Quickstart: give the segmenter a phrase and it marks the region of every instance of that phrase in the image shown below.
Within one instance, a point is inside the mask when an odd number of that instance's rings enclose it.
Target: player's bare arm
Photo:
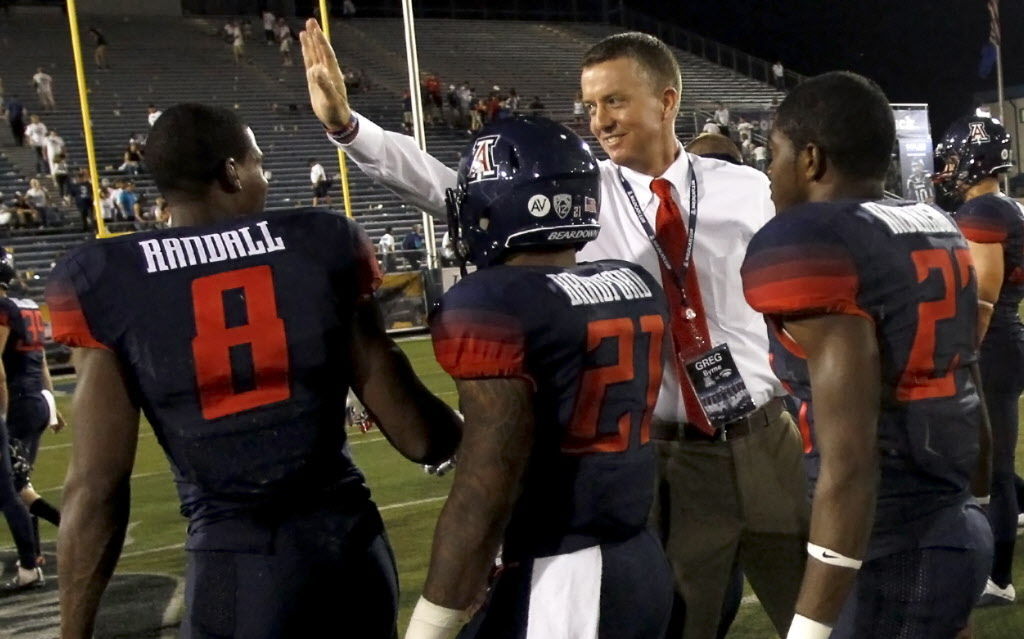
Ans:
[[[135,457],[139,425],[139,409],[131,403],[115,354],[104,349],[74,348],[73,359],[78,378],[72,405],[77,427],[73,431],[73,445],[63,496],[62,520],[58,541],[58,558],[62,639],[87,639],[92,637],[96,614],[102,594],[116,566],[121,551],[128,522],[130,502],[129,480]]]
[[[7,376],[5,367],[2,361],[0,361],[0,417],[6,418],[9,405],[9,392],[7,386]],[[0,326],[0,353],[2,353],[10,336],[10,327],[6,326]]]
[[[815,412],[815,440],[821,456],[821,469],[813,500],[809,542],[827,550],[829,554],[857,560],[863,560],[873,521],[879,472],[876,434],[881,390],[878,344],[872,322],[862,317],[845,315],[825,315],[811,318],[785,321],[785,328],[807,354]],[[808,561],[796,608],[798,615],[829,625],[835,622],[855,580],[857,570],[812,559]]]
[[[971,257],[974,264],[978,280],[978,342],[979,346],[987,332],[994,309],[994,305],[1000,294],[1004,277],[1003,245],[999,243],[980,243],[968,241]]]
[[[306,29],[300,33],[300,39],[311,103],[314,112],[323,125],[330,131],[340,130],[348,125],[351,114],[344,77],[332,46],[316,20],[311,18],[306,23]]]
[[[436,526],[428,575],[422,596],[433,604],[455,610],[466,610],[476,602],[485,587],[488,574],[499,547],[514,505],[520,493],[521,482],[533,443],[534,422],[532,388],[527,380],[519,378],[457,380],[461,407],[465,415],[466,427],[459,453],[459,463],[452,488]]]
[[[367,299],[357,305],[352,324],[352,350],[351,359],[353,371],[352,389],[393,446],[407,458],[422,464],[438,464],[450,458],[458,445],[462,427],[461,421],[451,408],[427,389],[416,375],[404,353],[387,334],[379,307],[373,299]]]

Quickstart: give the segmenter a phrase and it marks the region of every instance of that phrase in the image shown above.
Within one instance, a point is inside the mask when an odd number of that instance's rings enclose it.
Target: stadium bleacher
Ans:
[[[183,101],[205,102],[236,109],[252,127],[266,155],[265,167],[273,173],[267,208],[281,208],[310,203],[308,158],[319,158],[333,175],[337,171],[332,147],[325,143],[320,125],[310,113],[301,58],[296,47],[296,66],[282,67],[277,47],[265,45],[255,17],[247,18],[253,29],[246,46],[247,64],[234,65],[228,45],[216,34],[228,18],[189,18],[173,19],[134,18],[81,20],[81,29],[98,26],[110,41],[110,71],[94,69],[88,35],[83,32],[93,129],[101,178],[124,177],[117,170],[131,134],[147,131],[146,105],[164,107]],[[483,95],[494,85],[517,89],[524,105],[539,94],[550,117],[568,122],[578,83],[578,60],[582,50],[618,28],[597,24],[427,19],[416,21],[421,70],[438,74],[443,85],[467,81]],[[14,16],[2,25],[4,55],[0,56],[0,73],[10,94],[17,93],[31,111],[38,106],[28,80],[38,65],[54,77],[58,112],[43,115],[44,123],[58,130],[66,142],[72,166],[85,166],[85,149],[66,19],[56,11]],[[361,69],[371,87],[352,96],[355,108],[388,129],[401,130],[402,92],[407,85],[401,20],[367,18],[333,23],[335,46],[344,65]],[[684,79],[684,101],[676,132],[685,140],[695,134],[697,113],[718,99],[737,106],[764,107],[780,95],[771,87],[679,50]],[[350,171],[352,210],[374,240],[390,225],[399,239],[419,220],[419,212],[401,204],[396,197],[355,170]],[[33,270],[32,292],[39,293],[51,265],[59,254],[88,237],[71,229],[78,216],[70,207],[63,207],[68,229],[15,230],[5,242],[16,250],[19,268]],[[453,167],[468,135],[439,125],[427,127],[427,150]],[[0,156],[0,192],[22,189],[32,166],[15,166]],[[152,182],[144,172],[134,179],[151,203],[156,194]],[[446,231],[443,224],[436,225],[436,240]],[[337,187],[333,207],[342,208]]]

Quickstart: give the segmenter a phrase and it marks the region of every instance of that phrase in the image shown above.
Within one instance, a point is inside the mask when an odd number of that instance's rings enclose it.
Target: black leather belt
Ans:
[[[713,435],[709,435],[691,423],[682,424],[653,419],[651,426],[651,438],[659,440],[677,441],[675,440],[714,442],[733,440],[743,438],[760,428],[766,427],[780,418],[785,410],[785,406],[781,398],[775,397],[745,417],[727,424]]]

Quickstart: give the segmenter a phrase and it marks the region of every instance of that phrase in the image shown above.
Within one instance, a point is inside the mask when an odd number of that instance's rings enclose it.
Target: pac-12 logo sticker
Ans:
[[[991,140],[986,130],[984,122],[978,121],[969,123],[970,130],[969,137],[970,141],[975,142],[987,142]]]
[[[470,183],[497,178],[497,168],[494,159],[494,148],[500,136],[495,135],[477,138],[474,142],[471,163],[467,178]]]
[[[536,194],[529,199],[528,204],[528,210],[531,215],[538,218],[546,216],[551,209],[551,203],[548,197],[542,194]]]
[[[553,196],[552,201],[555,211],[559,218],[564,219],[570,213],[572,206],[572,197],[568,194],[557,194]]]

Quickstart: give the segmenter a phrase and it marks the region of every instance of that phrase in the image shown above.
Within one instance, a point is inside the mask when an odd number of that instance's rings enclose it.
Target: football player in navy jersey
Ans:
[[[990,117],[970,116],[958,120],[950,126],[936,150],[936,158],[944,170],[935,178],[947,204],[957,205],[954,217],[968,241],[977,274],[979,290],[978,331],[983,392],[992,427],[992,474],[991,501],[987,512],[994,536],[994,553],[992,570],[980,605],[1013,603],[1016,599],[1011,577],[1019,507],[1014,484],[1019,415],[1018,403],[1024,387],[1024,329],[1017,311],[1024,296],[1024,208],[999,190],[999,174],[1010,168],[1010,137],[1001,123]]]
[[[883,184],[896,134],[887,98],[873,82],[852,73],[836,72],[812,78],[791,91],[778,110],[770,140],[772,148],[771,184],[778,215],[751,240],[742,270],[746,299],[770,321],[774,369],[801,401],[800,421],[807,438],[810,478],[815,484],[807,566],[789,639],[900,637],[907,639],[953,639],[967,624],[970,611],[983,588],[991,559],[991,533],[971,490],[987,492],[987,467],[978,451],[986,425],[971,367],[975,360],[977,281],[966,241],[949,215],[927,204],[883,199]]]
[[[6,415],[6,427],[10,440],[10,461],[13,472],[13,487],[32,515],[31,523],[33,554],[37,559],[41,556],[37,516],[52,522],[59,522],[59,512],[47,501],[34,492],[28,480],[28,473],[37,456],[41,436],[50,424],[57,432],[64,426],[63,418],[57,413],[52,393],[52,383],[46,361],[43,344],[45,329],[40,309],[36,302],[23,295],[24,287],[17,278],[10,254],[0,248],[0,377],[0,414]],[[43,585],[42,571],[20,558],[18,574],[3,584],[5,589],[14,590]],[[17,542],[21,537],[20,516],[15,515],[13,521],[8,519]],[[7,446],[7,442],[0,441],[0,445]]]
[[[420,383],[403,354],[386,334],[373,291],[381,278],[368,238],[354,222],[326,210],[300,209],[263,214],[267,185],[255,137],[230,110],[183,103],[166,110],[153,128],[147,143],[147,165],[170,210],[174,228],[96,241],[72,250],[55,268],[46,290],[56,340],[71,346],[78,379],[73,402],[76,425],[64,496],[64,518],[58,545],[63,638],[91,638],[99,600],[119,557],[129,516],[129,482],[138,438],[140,409],[145,414],[169,460],[188,525],[184,637],[351,637],[388,639],[396,633],[397,577],[380,515],[345,444],[345,399],[351,386],[392,444],[417,463],[438,463],[453,454],[462,426],[455,413]]]
[[[449,191],[449,225],[461,258],[479,267],[446,293],[430,320],[435,353],[440,365],[455,378],[466,423],[454,483],[436,527],[428,577],[405,639],[453,638],[467,620],[487,584],[488,573],[500,546],[502,569],[485,602],[459,636],[463,639],[599,637],[609,639],[661,639],[668,623],[673,591],[671,572],[658,540],[644,527],[652,504],[656,464],[648,430],[660,382],[667,304],[657,281],[639,266],[615,260],[576,264],[576,251],[596,236],[600,184],[596,159],[578,135],[548,119],[506,119],[485,127],[461,159],[457,191]]]

